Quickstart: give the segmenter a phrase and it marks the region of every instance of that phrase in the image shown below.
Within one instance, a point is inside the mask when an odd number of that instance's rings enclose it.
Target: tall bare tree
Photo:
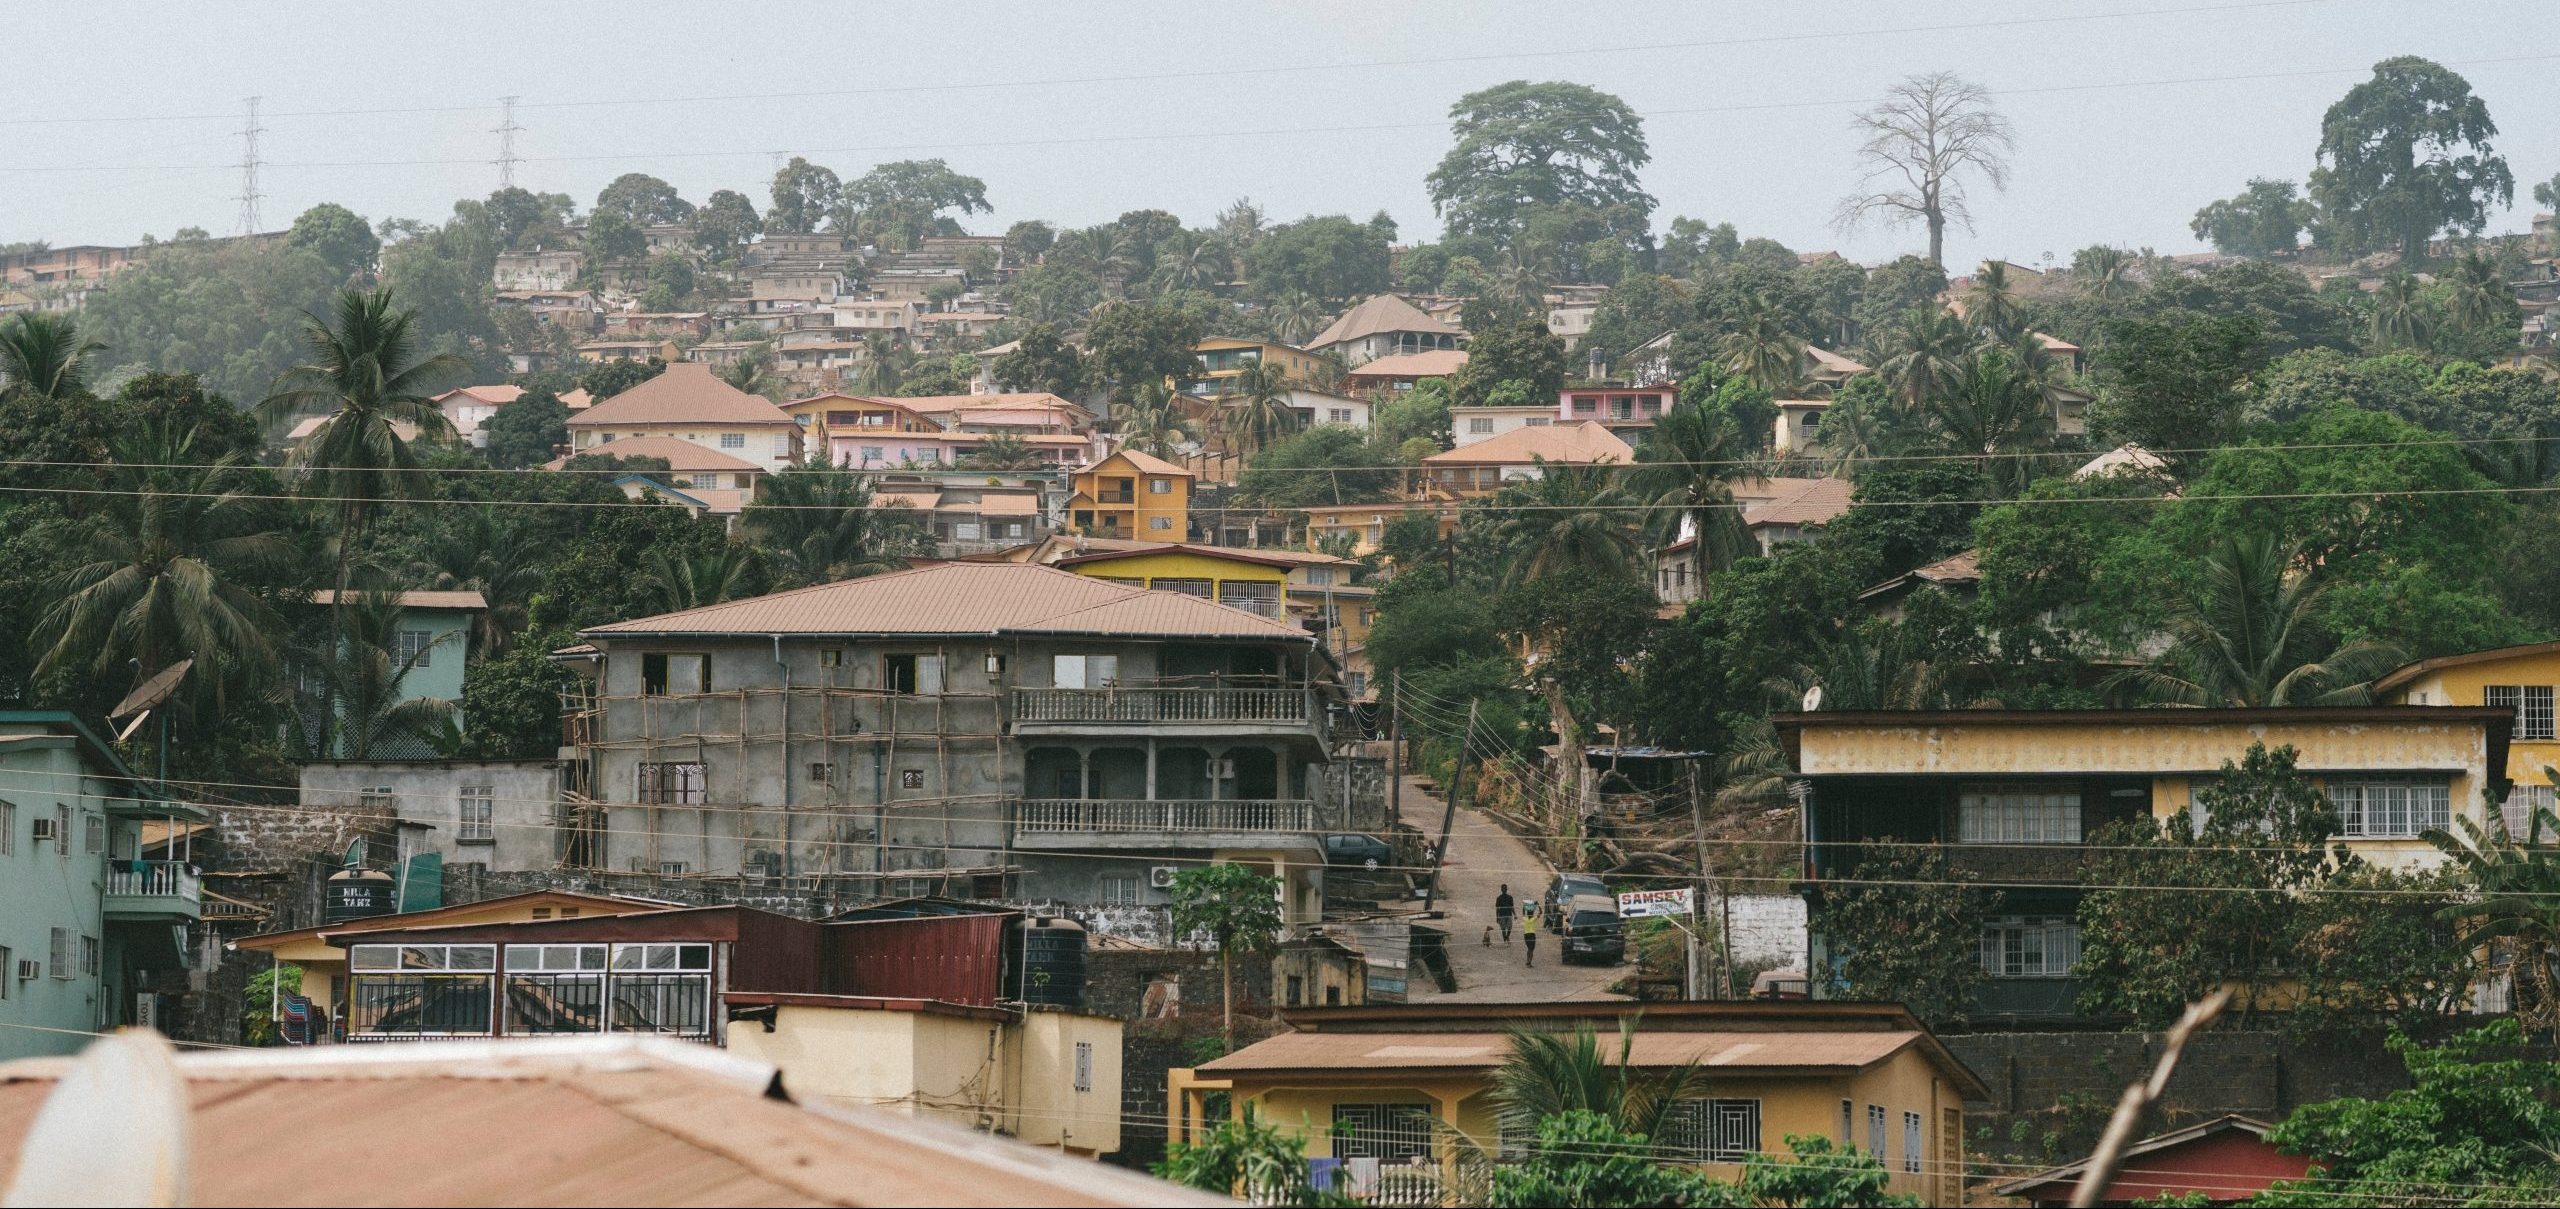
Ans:
[[[1950,220],[1972,230],[1964,177],[1977,174],[1997,189],[2005,188],[2015,137],[2010,123],[1993,108],[1985,89],[1951,73],[1939,72],[1909,77],[1889,90],[1886,99],[1856,116],[1852,127],[1867,136],[1859,151],[1866,165],[1859,192],[1841,200],[1834,222],[1844,231],[1876,218],[1893,225],[1924,224],[1929,234],[1929,259],[1943,268],[1943,237]]]

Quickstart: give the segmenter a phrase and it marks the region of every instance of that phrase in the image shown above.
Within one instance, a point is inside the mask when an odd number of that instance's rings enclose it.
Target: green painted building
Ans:
[[[76,1051],[95,1032],[126,1025],[160,1023],[165,1003],[148,989],[188,961],[188,934],[202,914],[199,872],[187,859],[192,826],[209,818],[203,807],[164,798],[150,782],[133,774],[98,737],[65,711],[0,711],[0,1059]]]

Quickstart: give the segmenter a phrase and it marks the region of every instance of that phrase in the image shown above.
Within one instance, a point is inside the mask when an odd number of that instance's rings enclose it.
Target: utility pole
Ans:
[[[1703,894],[1711,880],[1704,834],[1704,813],[1702,787],[1696,762],[1692,758],[1687,770],[1689,804],[1692,817],[1692,841],[1700,876],[1699,893]],[[1697,904],[1693,897],[1692,908],[1692,928],[1689,934],[1689,965],[1691,976],[1689,998],[1698,999],[1699,969],[1703,956],[1695,925],[1699,922]]]
[[[240,235],[255,235],[260,228],[259,205],[260,200],[259,171],[262,163],[258,138],[265,131],[258,118],[262,97],[253,96],[246,99],[246,122],[241,134],[244,140],[241,191],[237,199],[240,204],[238,223]]]
[[[1391,747],[1390,770],[1390,802],[1391,814],[1395,820],[1401,820],[1401,782],[1404,776],[1406,764],[1401,723],[1401,668],[1394,671],[1390,702],[1389,739]]]
[[[524,129],[515,121],[515,109],[520,98],[516,96],[500,97],[502,119],[500,125],[492,130],[500,137],[498,157],[494,162],[499,170],[499,189],[513,188],[515,182],[514,171],[519,159],[516,153],[515,136]]]
[[[1471,701],[1465,730],[1462,735],[1455,759],[1452,782],[1444,808],[1443,828],[1435,850],[1430,873],[1425,888],[1424,910],[1426,914],[1432,909],[1454,822],[1454,816],[1463,787],[1468,759],[1468,751],[1478,707],[1476,702]]]

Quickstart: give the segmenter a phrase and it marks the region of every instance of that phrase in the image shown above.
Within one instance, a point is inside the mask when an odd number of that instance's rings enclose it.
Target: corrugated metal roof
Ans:
[[[1276,1036],[1199,1067],[1204,1074],[1299,1070],[1351,1070],[1478,1069],[1501,1065],[1512,1051],[1509,1032],[1294,1032]],[[1677,1067],[1693,1061],[1708,1069],[1861,1069],[1889,1057],[1923,1036],[1913,1031],[1719,1031],[1639,1030],[1634,1036],[1630,1060],[1638,1067]],[[1600,1047],[1613,1064],[1618,1053],[1614,1037]]]
[[[1366,299],[1348,310],[1304,346],[1312,351],[1384,332],[1418,332],[1462,337],[1462,330],[1423,311],[1404,298],[1391,294],[1379,294]]]
[[[393,596],[402,609],[485,609],[487,605],[482,594],[475,590],[405,590],[392,593],[355,593],[359,598]],[[324,606],[334,605],[337,597],[335,589],[320,589],[312,593],[312,604]]]
[[[1135,637],[1256,639],[1310,642],[1313,637],[1298,627],[1179,593],[1132,588],[1047,567],[1024,564],[952,562],[855,579],[595,627],[580,632],[583,638],[658,634],[855,634],[938,635],[979,634],[1102,634]]]
[[[183,1056],[173,1059],[190,1095],[192,1132],[200,1141],[188,1158],[183,1204],[327,1206],[344,1205],[1120,1205],[1225,1203],[1185,1188],[948,1125],[880,1112],[796,1105],[767,1095],[774,1068],[686,1042],[597,1038],[325,1048]],[[26,1133],[70,1061],[38,1059],[0,1065],[0,1184],[15,1172]]]
[[[1463,350],[1446,349],[1391,355],[1371,360],[1348,372],[1347,377],[1439,377],[1455,375],[1466,363],[1469,355]]]
[[[572,456],[632,458],[656,458],[668,461],[670,472],[732,472],[761,470],[757,464],[683,438],[659,436],[632,436],[601,443],[575,452]],[[570,457],[563,457],[546,464],[546,468],[556,470],[564,466]]]
[[[670,424],[725,424],[798,427],[794,420],[767,400],[740,390],[720,379],[709,365],[696,362],[674,362],[661,374],[591,406],[567,421],[572,427],[632,426]]]
[[[1853,485],[1846,480],[1830,479],[1802,480],[1802,486],[1747,509],[1742,518],[1746,526],[1769,525],[1806,525],[1826,523],[1846,513],[1850,508]]]
[[[1599,423],[1589,422],[1518,428],[1484,440],[1425,457],[1424,464],[1443,465],[1526,465],[1538,458],[1550,463],[1584,465],[1606,461],[1624,464],[1633,461],[1633,448]]]

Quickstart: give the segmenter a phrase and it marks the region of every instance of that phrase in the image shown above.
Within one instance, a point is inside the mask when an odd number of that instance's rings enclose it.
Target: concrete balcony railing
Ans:
[[[1018,689],[1013,695],[1012,717],[1016,723],[1227,723],[1231,722],[1310,723],[1311,711],[1307,691],[1297,688],[1212,688],[1118,687],[1101,689]]]
[[[1025,833],[1308,833],[1318,828],[1318,808],[1315,802],[1302,800],[1146,800],[1024,799],[1016,803],[1017,829]]]
[[[201,877],[194,867],[178,862],[156,861],[108,861],[104,909],[110,918],[127,919],[173,918],[200,919],[203,900]]]

